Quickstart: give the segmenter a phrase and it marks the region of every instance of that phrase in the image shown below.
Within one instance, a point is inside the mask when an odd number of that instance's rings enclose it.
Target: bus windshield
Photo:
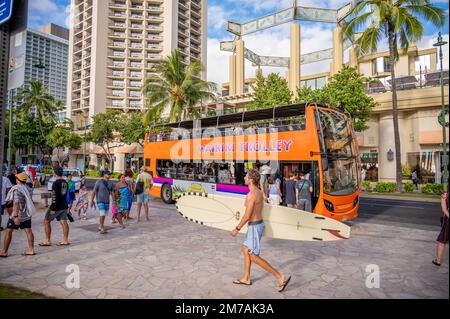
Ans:
[[[330,110],[318,109],[318,114],[320,119],[319,132],[319,136],[322,154],[322,162],[324,185],[324,192],[331,195],[349,195],[355,192],[358,187],[357,177],[356,154],[353,143],[352,127],[350,121],[343,113]]]

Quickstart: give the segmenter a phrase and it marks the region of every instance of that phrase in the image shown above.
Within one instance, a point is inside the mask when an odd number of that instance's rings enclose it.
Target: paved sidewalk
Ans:
[[[379,193],[361,192],[361,197],[366,198],[384,199],[395,200],[408,201],[429,202],[440,202],[441,200],[439,196],[434,197],[418,196],[412,196],[404,193],[400,194]]]
[[[189,222],[180,216],[173,207],[154,199],[151,203],[151,221],[138,224],[133,219],[124,230],[115,225],[109,228],[109,234],[101,235],[97,232],[97,214],[89,210],[89,220],[70,223],[70,247],[53,246],[46,248],[37,245],[43,238],[43,208],[33,219],[37,256],[30,257],[20,256],[26,248],[26,237],[24,231],[15,231],[8,259],[0,259],[0,282],[10,284],[60,298],[449,298],[448,249],[443,266],[439,268],[431,264],[435,251],[435,240],[440,228],[424,230],[371,223],[353,222],[351,239],[345,241],[333,242],[301,242],[262,238],[262,256],[283,272],[292,275],[292,280],[284,293],[278,293],[275,280],[255,265],[252,269],[253,286],[234,286],[230,281],[242,275],[243,261],[240,251],[243,235],[233,238],[226,232]],[[81,289],[66,289],[65,284],[67,275],[66,265],[77,264],[81,272]],[[380,270],[380,288],[368,289],[365,284],[367,274],[366,267],[371,264],[377,265]],[[52,239],[54,245],[61,239],[61,227],[54,221]]]

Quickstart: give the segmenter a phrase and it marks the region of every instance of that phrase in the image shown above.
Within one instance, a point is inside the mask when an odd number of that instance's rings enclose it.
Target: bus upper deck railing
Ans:
[[[268,121],[256,124],[246,128],[240,126],[226,127],[210,127],[203,130],[203,134],[200,130],[175,129],[174,131],[165,133],[149,133],[147,141],[150,142],[154,142],[176,140],[207,137],[206,138],[212,137],[235,136],[244,135],[261,134],[274,133],[292,131],[305,130],[306,126],[306,122],[304,117],[301,118],[293,119],[287,121],[285,120]]]

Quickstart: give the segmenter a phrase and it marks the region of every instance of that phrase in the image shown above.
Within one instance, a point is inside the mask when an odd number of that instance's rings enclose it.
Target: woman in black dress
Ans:
[[[449,221],[449,206],[450,208],[449,202],[450,198],[447,190],[447,193],[443,193],[441,199],[441,207],[444,215],[442,225],[441,231],[437,239],[438,244],[437,247],[437,257],[431,262],[437,266],[440,266],[445,253],[445,247],[448,242],[449,226],[448,219]]]

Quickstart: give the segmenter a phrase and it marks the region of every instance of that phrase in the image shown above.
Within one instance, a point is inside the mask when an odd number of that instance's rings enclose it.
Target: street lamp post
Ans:
[[[441,107],[442,109],[440,115],[439,114],[440,119],[439,121],[442,126],[443,134],[443,141],[442,145],[443,149],[443,154],[442,159],[444,171],[443,174],[443,181],[444,191],[448,190],[447,189],[448,177],[448,157],[447,153],[446,132],[446,124],[445,117],[446,113],[444,95],[443,71],[443,59],[442,46],[448,43],[442,39],[441,32],[439,32],[437,42],[432,46],[439,47],[440,71],[440,75],[441,97]]]

